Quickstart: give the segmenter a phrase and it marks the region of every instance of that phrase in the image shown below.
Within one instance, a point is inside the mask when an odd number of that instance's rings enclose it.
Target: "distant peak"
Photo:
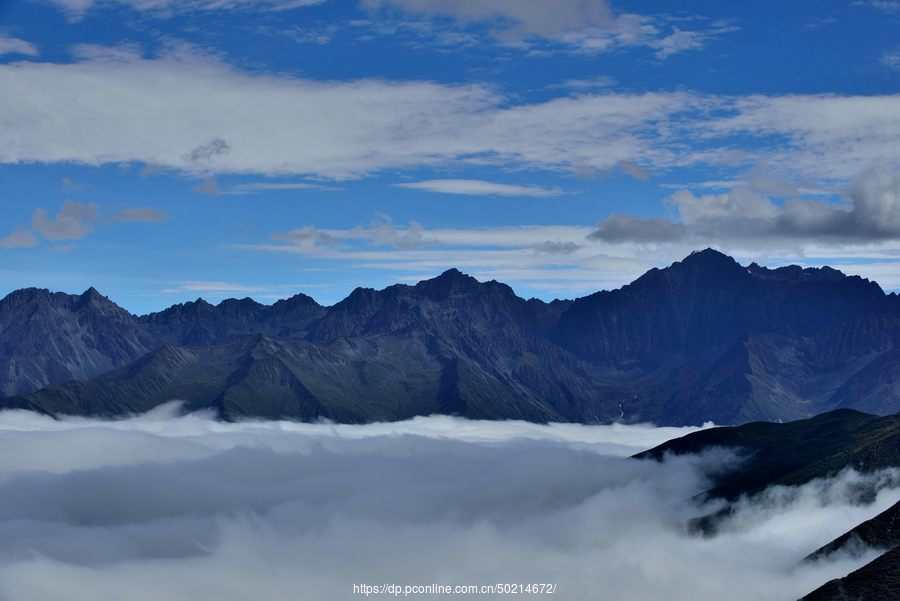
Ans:
[[[453,293],[471,290],[475,289],[479,284],[478,280],[471,276],[463,273],[455,268],[451,268],[434,278],[421,281],[416,285],[416,289],[424,291],[430,295],[445,296]]]
[[[240,299],[234,298],[228,298],[220,301],[216,307],[219,308],[242,307],[258,307],[262,305],[250,297],[245,297]]]
[[[682,262],[693,261],[721,261],[723,260],[734,261],[734,259],[728,255],[710,247],[704,248],[706,249],[692,251]]]
[[[741,268],[735,259],[728,255],[711,248],[706,249],[694,251],[681,261],[672,265],[672,267],[680,266],[685,267],[706,269]]]
[[[471,276],[465,274],[456,268],[451,268],[446,270],[437,277],[437,279],[462,279],[471,278]]]
[[[78,306],[94,306],[102,304],[113,304],[107,297],[103,296],[95,287],[90,287],[82,293],[78,298]]]
[[[294,295],[287,298],[278,300],[275,304],[282,303],[287,303],[296,304],[294,303],[313,304],[318,305],[319,303],[313,298],[306,294],[302,293],[298,293]]]
[[[75,301],[72,307],[78,310],[87,310],[109,316],[123,317],[130,314],[112,301],[107,297],[101,294],[97,289],[92,286],[86,290],[80,295],[74,298]]]

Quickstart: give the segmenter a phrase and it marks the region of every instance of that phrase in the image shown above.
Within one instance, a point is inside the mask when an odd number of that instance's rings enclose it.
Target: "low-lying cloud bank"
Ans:
[[[556,598],[628,600],[793,599],[865,563],[872,556],[846,557],[796,568],[796,563],[811,551],[900,498],[900,472],[866,476],[850,472],[797,489],[778,489],[742,505],[720,534],[710,538],[688,536],[685,521],[714,509],[687,500],[705,487],[705,474],[735,460],[726,453],[672,459],[663,464],[623,458],[691,429],[620,426],[537,425],[514,422],[475,422],[445,417],[418,418],[405,423],[358,426],[265,422],[224,424],[200,415],[176,417],[170,408],[116,423],[72,418],[59,422],[24,412],[0,412],[0,598],[9,600],[354,599],[353,584],[486,584],[502,582],[549,582],[558,585]],[[881,488],[872,504],[856,505],[857,490],[876,484]]]

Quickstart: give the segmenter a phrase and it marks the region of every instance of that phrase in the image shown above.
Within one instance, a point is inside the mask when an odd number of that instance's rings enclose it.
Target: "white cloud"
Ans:
[[[730,108],[734,116],[711,120],[703,126],[708,129],[706,136],[712,139],[720,135],[740,134],[753,136],[766,143],[761,150],[751,148],[750,152],[765,159],[768,165],[780,166],[781,174],[799,175],[799,179],[813,178],[828,181],[845,181],[874,166],[895,169],[900,168],[900,158],[894,150],[900,133],[900,121],[894,117],[900,110],[900,95],[853,97],[830,95],[793,95],[784,97],[756,96],[735,99]]]
[[[0,56],[8,54],[16,54],[28,56],[38,56],[39,52],[37,47],[33,44],[22,39],[13,37],[0,35]]]
[[[561,89],[581,91],[608,88],[615,86],[617,82],[612,76],[598,76],[593,78],[581,79],[569,79],[556,84],[551,84],[547,89]]]
[[[319,246],[336,246],[342,243],[359,241],[384,246],[403,247],[437,245],[452,247],[486,247],[512,249],[531,247],[547,242],[581,242],[592,229],[587,227],[554,225],[482,228],[426,228],[414,222],[407,226],[396,226],[388,216],[379,215],[366,227],[357,227],[345,229],[323,229],[306,226],[289,231],[274,234],[272,239],[286,244],[275,248],[263,245],[262,250],[282,250],[288,252],[306,252],[310,241]],[[395,240],[403,240],[402,244],[396,244]]]
[[[164,289],[162,292],[168,294],[189,292],[210,293],[215,296],[226,294],[243,293],[264,292],[272,289],[269,287],[251,286],[233,283],[218,281],[188,281],[179,283],[175,286]]]
[[[31,227],[44,238],[51,241],[79,240],[92,231],[99,215],[97,203],[85,203],[67,200],[63,204],[61,208],[53,218],[48,217],[46,210],[40,207],[33,211]]]
[[[435,179],[416,182],[394,184],[395,187],[414,189],[447,194],[487,196],[547,197],[561,195],[562,191],[556,188],[548,188],[536,186],[507,184],[480,180],[464,179]]]
[[[378,80],[328,82],[242,73],[210,58],[179,54],[156,59],[88,60],[72,64],[30,63],[0,65],[0,86],[12,93],[0,97],[0,109],[10,124],[0,132],[0,162],[56,162],[67,161],[96,165],[131,161],[202,173],[308,174],[334,178],[355,177],[383,169],[470,163],[528,166],[540,169],[568,170],[580,166],[604,171],[624,160],[661,164],[673,162],[675,155],[665,144],[668,118],[697,108],[701,101],[687,93],[608,94],[561,98],[539,104],[506,106],[504,99],[485,87],[443,85],[427,82],[389,82]]]
[[[714,508],[689,501],[705,484],[705,472],[732,461],[726,454],[679,458],[660,465],[622,457],[688,430],[625,426],[534,425],[517,422],[473,422],[446,417],[418,418],[409,422],[360,426],[266,422],[227,424],[196,416],[175,418],[163,408],[148,416],[116,422],[75,419],[57,421],[21,412],[5,412],[0,423],[0,454],[17,458],[0,466],[0,595],[10,599],[87,601],[96,599],[181,600],[201,598],[289,600],[301,593],[309,599],[353,598],[353,583],[450,584],[547,581],[557,584],[557,599],[593,599],[601,586],[604,595],[620,601],[796,598],[870,560],[872,553],[796,567],[803,555],[900,499],[896,478],[882,477],[875,503],[859,505],[850,493],[880,480],[850,472],[800,488],[774,490],[756,501],[741,504],[720,535],[690,537],[683,526],[688,519]]]
[[[27,248],[36,246],[39,242],[33,232],[26,228],[17,225],[12,232],[0,239],[0,248],[12,249],[15,248]]]
[[[176,49],[160,58],[94,58],[70,64],[26,62],[0,65],[0,87],[11,92],[0,97],[0,111],[8,120],[0,135],[0,162],[72,162],[93,165],[134,162],[190,172],[205,177],[224,172],[350,178],[384,170],[422,167],[451,168],[480,165],[601,174],[628,164],[655,173],[686,166],[709,165],[734,169],[734,150],[728,143],[736,133],[751,137],[742,161],[775,166],[771,175],[796,180],[846,181],[873,165],[900,169],[894,141],[900,136],[900,96],[857,97],[807,96],[726,98],[687,93],[587,94],[519,105],[484,86],[372,80],[329,82],[240,72],[208,56]]]
[[[420,23],[417,31],[441,44],[453,44],[454,38],[436,24],[435,18],[450,17],[462,28],[475,24],[485,26],[507,47],[540,53],[554,51],[536,42],[549,42],[569,51],[589,53],[605,52],[615,48],[644,46],[656,50],[655,57],[663,60],[677,53],[701,48],[712,38],[735,30],[735,26],[722,22],[713,23],[708,29],[684,30],[672,24],[687,20],[666,15],[615,14],[605,1],[559,0],[551,3],[541,0],[443,0],[436,2],[429,0],[363,0],[362,4],[373,10],[391,8],[432,19],[432,24]],[[459,45],[472,45],[472,34],[456,32]]]
[[[113,46],[83,43],[71,45],[70,50],[72,57],[78,60],[93,61],[102,62],[106,61],[113,62],[124,62],[136,60],[140,60],[143,55],[143,48],[139,45],[131,43],[125,43]]]
[[[245,195],[263,192],[269,192],[307,190],[317,190],[330,189],[323,185],[306,182],[249,182],[238,184],[230,187],[221,193],[225,195]]]
[[[867,2],[861,2],[863,1],[854,2],[855,5],[865,4],[886,12],[900,12],[900,0],[870,0]]]
[[[318,4],[326,0],[49,0],[75,18],[80,18],[89,10],[95,7],[110,6],[121,6],[162,17],[167,17],[174,13],[213,11],[244,11],[263,10],[280,11]]]
[[[676,29],[674,32],[658,40],[655,45],[658,49],[655,54],[656,58],[663,60],[675,54],[689,50],[697,50],[703,47],[707,36],[703,32],[693,31],[688,31]]]
[[[557,0],[552,3],[541,0],[442,0],[436,2],[429,0],[362,0],[362,4],[371,8],[396,7],[412,12],[434,16],[449,16],[466,23],[487,21],[492,22],[501,30],[504,36],[513,38],[534,35],[546,37],[556,37],[570,31],[595,26],[606,26],[614,20],[605,0],[586,2],[582,0]]]

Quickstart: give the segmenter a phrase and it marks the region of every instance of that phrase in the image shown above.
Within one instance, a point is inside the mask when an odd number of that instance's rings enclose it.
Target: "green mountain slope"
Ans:
[[[887,467],[900,466],[900,414],[881,417],[841,408],[809,419],[783,423],[756,422],[734,427],[711,428],[669,441],[635,457],[661,459],[667,452],[677,455],[695,453],[714,447],[733,448],[746,455],[746,460],[735,470],[719,475],[708,495],[733,500],[743,494],[753,494],[775,484],[796,485],[852,467],[862,471],[870,471]]]

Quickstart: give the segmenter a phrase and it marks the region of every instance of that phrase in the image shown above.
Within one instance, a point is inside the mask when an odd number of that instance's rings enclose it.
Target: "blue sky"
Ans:
[[[666,265],[695,249],[713,245],[745,262],[827,264],[877,280],[889,291],[900,287],[900,1],[804,2],[608,2],[577,0],[14,0],[0,3],[0,294],[29,285],[77,293],[93,285],[131,311],[148,312],[185,300],[251,296],[265,303],[302,291],[329,305],[357,287],[416,281],[455,266],[479,278],[506,281],[523,297],[573,297],[626,283],[650,267]]]

